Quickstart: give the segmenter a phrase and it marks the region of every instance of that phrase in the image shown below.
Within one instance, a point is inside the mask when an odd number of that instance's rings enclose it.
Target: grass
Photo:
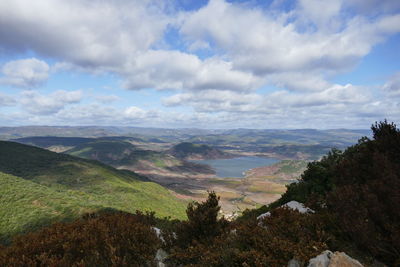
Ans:
[[[243,181],[238,179],[239,178],[224,178],[220,179],[210,179],[209,182],[213,184],[230,185],[234,186],[242,184]]]
[[[138,210],[145,211],[155,211],[157,216],[184,219],[185,215],[186,202],[176,198],[165,188],[142,177],[132,172],[124,170],[118,170],[98,162],[55,153],[46,150],[10,142],[0,142],[0,198],[1,202],[0,211],[1,236],[10,236],[28,229],[32,229],[40,225],[44,225],[54,221],[78,217],[81,213],[107,208],[116,209],[131,212]]]
[[[280,172],[287,174],[290,174],[298,172],[301,172],[305,170],[307,166],[307,161],[295,160],[284,160],[279,163],[280,167],[279,173]]]
[[[102,208],[101,204],[94,198],[87,194],[71,190],[63,190],[51,188],[14,176],[0,172],[0,240],[7,240],[11,237],[19,233],[30,231],[41,226],[47,225],[55,221],[61,221],[75,218],[84,213],[91,212]]]
[[[261,192],[271,194],[281,194],[285,192],[286,191],[286,187],[283,185],[275,183],[263,182],[255,182],[246,189],[250,192],[258,193],[256,192]]]

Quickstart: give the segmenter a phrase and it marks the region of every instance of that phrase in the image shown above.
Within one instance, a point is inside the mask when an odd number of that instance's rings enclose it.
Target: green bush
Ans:
[[[295,258],[304,262],[327,248],[326,242],[332,238],[324,230],[324,226],[318,216],[311,214],[302,214],[298,212],[283,208],[272,211],[272,216],[265,218],[260,226],[256,220],[249,220],[229,223],[216,217],[219,209],[218,198],[211,192],[207,201],[189,206],[187,211],[189,220],[178,225],[176,229],[176,238],[169,234],[166,249],[171,253],[167,261],[174,266],[182,264],[186,266],[285,266],[291,258]]]
[[[389,265],[394,266],[400,265],[400,141],[400,132],[394,124],[390,124],[385,121],[372,126],[374,140],[364,138],[356,145],[346,150],[343,159],[337,167],[337,174],[334,180],[335,188],[328,198],[328,208],[337,217],[337,221],[341,226],[342,234],[345,235],[361,249]]]

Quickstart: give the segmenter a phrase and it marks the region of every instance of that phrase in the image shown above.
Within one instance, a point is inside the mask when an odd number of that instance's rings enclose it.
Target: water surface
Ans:
[[[216,176],[222,178],[228,177],[237,178],[243,178],[246,171],[250,169],[263,166],[267,166],[271,165],[280,161],[280,160],[273,158],[265,158],[259,157],[250,156],[246,157],[241,157],[229,159],[223,159],[201,160],[192,160],[192,162],[210,165],[216,172]]]

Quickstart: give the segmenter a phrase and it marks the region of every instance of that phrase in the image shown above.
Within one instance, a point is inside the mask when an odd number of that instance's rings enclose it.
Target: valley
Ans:
[[[170,194],[183,201],[204,200],[212,189],[221,197],[222,214],[228,217],[236,216],[245,210],[268,204],[279,198],[286,190],[286,185],[297,180],[309,161],[317,159],[334,147],[343,148],[361,136],[362,131],[352,130],[333,131],[311,130],[250,130],[244,129],[226,130],[165,129],[118,127],[41,127],[13,130],[2,127],[0,133],[7,134],[7,140],[40,147],[51,151],[84,159],[97,161],[120,170],[131,171],[168,189]],[[16,135],[23,136],[19,138],[11,138]],[[27,136],[32,133],[37,136]]]

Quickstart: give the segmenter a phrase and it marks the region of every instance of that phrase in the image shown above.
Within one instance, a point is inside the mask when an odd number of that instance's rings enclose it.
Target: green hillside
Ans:
[[[180,164],[180,161],[170,156],[160,152],[148,150],[136,149],[135,146],[128,142],[119,140],[104,140],[100,139],[95,141],[79,145],[65,152],[66,153],[75,156],[87,159],[93,159],[115,167],[128,166],[135,166],[141,161],[146,161],[158,167],[162,168],[168,165],[166,161],[176,164]]]
[[[12,141],[24,144],[36,146],[43,148],[47,148],[53,146],[59,146],[72,147],[85,143],[86,143],[97,139],[93,138],[73,137],[69,137],[47,136],[33,136],[31,137],[27,137],[9,140],[10,141]]]
[[[220,158],[229,157],[230,155],[218,149],[209,146],[204,144],[195,144],[187,142],[183,142],[176,145],[171,148],[168,152],[170,154],[178,158],[185,159],[185,158],[196,157],[200,157],[206,159]]]
[[[74,218],[84,213],[95,211],[102,208],[101,204],[85,193],[71,190],[58,190],[29,181],[22,178],[0,172],[0,240],[6,240],[10,237],[18,233],[29,231],[43,225],[47,225],[53,221],[57,221]]]
[[[74,157],[69,155],[59,154],[38,148],[11,142],[0,141],[0,172],[16,176],[0,175],[1,183],[10,185],[1,187],[1,201],[0,214],[11,212],[12,216],[1,216],[7,218],[26,218],[20,221],[18,226],[9,226],[17,229],[22,229],[24,224],[40,222],[40,217],[30,218],[29,214],[19,210],[10,209],[10,205],[17,199],[21,199],[23,207],[23,198],[30,203],[41,198],[40,202],[48,203],[58,198],[65,207],[60,209],[58,213],[54,213],[50,207],[48,212],[56,214],[55,219],[73,217],[86,210],[105,208],[111,208],[131,212],[138,210],[155,211],[159,217],[169,216],[176,218],[183,218],[186,204],[175,198],[167,189],[132,172],[113,168],[98,162]],[[21,188],[29,188],[33,190],[21,190]],[[57,201],[51,205],[58,206]],[[42,195],[34,195],[40,191]],[[18,182],[8,182],[12,179]],[[39,209],[36,214],[42,214]]]
[[[133,153],[136,150],[134,146],[128,142],[116,140],[97,140],[79,145],[65,152],[66,153],[71,155],[80,157],[88,159],[95,159],[107,164],[112,164],[117,162]]]

